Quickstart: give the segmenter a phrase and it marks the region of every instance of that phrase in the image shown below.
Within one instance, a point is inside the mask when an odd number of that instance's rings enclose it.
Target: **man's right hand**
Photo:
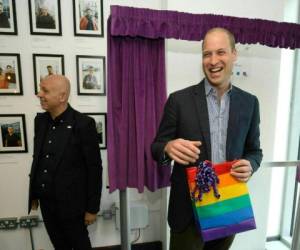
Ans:
[[[31,209],[33,210],[37,210],[39,206],[39,202],[36,198],[36,200],[32,200],[31,205]]]
[[[178,163],[183,165],[187,165],[190,163],[195,163],[196,161],[199,157],[200,151],[199,146],[201,145],[201,141],[195,141],[185,140],[180,138],[178,139],[172,140],[167,143],[164,149],[164,150],[168,155],[171,159]]]

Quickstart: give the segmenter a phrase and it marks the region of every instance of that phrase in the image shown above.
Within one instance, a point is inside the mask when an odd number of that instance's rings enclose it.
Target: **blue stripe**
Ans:
[[[200,222],[202,230],[204,230],[210,228],[220,227],[225,226],[237,224],[243,221],[251,218],[254,217],[253,214],[252,208],[253,207],[249,206],[244,208],[231,212],[211,218],[205,219],[201,219]]]

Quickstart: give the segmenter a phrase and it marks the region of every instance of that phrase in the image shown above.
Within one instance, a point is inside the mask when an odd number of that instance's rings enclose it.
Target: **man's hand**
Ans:
[[[231,171],[231,175],[237,179],[239,181],[243,182],[247,182],[250,178],[252,174],[253,170],[251,165],[249,161],[244,159],[240,159],[242,160],[239,160],[235,163],[232,166]]]
[[[32,200],[31,205],[31,209],[33,210],[37,210],[39,206],[39,202],[36,198],[35,200]]]
[[[199,157],[200,151],[199,147],[202,143],[199,141],[195,141],[185,140],[180,138],[178,139],[172,140],[167,143],[164,149],[164,150],[168,155],[171,159],[180,164],[187,165],[190,163],[194,163]]]
[[[97,216],[97,214],[92,214],[88,212],[85,212],[85,215],[84,219],[85,225],[89,225],[93,224],[96,220]]]

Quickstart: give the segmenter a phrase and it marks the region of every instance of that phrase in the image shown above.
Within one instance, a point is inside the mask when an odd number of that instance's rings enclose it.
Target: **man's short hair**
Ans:
[[[235,47],[235,38],[232,32],[225,28],[219,27],[215,27],[210,29],[206,32],[206,33],[203,39],[203,42],[204,42],[205,39],[207,35],[213,32],[218,31],[222,31],[227,34],[230,44],[231,49],[233,50],[237,49]],[[202,50],[203,48],[203,44],[202,42]]]

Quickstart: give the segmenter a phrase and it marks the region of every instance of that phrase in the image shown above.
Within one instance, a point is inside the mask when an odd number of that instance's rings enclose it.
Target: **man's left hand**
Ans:
[[[243,182],[247,182],[250,178],[252,174],[253,170],[251,165],[249,161],[244,159],[240,159],[242,160],[239,160],[232,165],[231,171],[231,175],[237,179],[239,181]]]
[[[88,212],[85,212],[85,215],[84,219],[85,225],[89,225],[93,224],[96,220],[97,216],[97,214],[93,214]]]

